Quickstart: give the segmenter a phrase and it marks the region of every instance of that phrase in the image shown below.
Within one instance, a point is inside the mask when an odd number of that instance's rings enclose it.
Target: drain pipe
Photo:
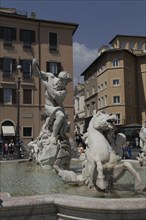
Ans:
[[[41,71],[41,50],[40,37],[40,23],[39,21],[38,28],[38,53],[39,65]],[[39,109],[41,112],[41,80],[39,77]]]

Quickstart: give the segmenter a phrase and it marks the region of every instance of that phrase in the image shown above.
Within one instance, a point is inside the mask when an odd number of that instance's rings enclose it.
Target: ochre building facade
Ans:
[[[84,76],[85,88],[85,123],[86,129],[92,116],[99,110],[104,111],[108,113],[115,113],[117,116],[117,125],[124,125],[134,123],[143,124],[146,119],[146,36],[133,36],[117,35],[110,41],[108,46],[102,46],[99,51],[99,55],[97,58],[81,75]]]
[[[37,19],[35,13],[32,13],[29,18],[26,13],[20,13],[13,9],[1,9],[0,12],[0,134],[2,138],[7,138],[8,135],[14,137],[19,124],[19,128],[20,138],[24,143],[28,143],[32,139],[37,137],[44,122],[44,106],[45,102],[44,91],[44,86],[41,80],[37,77],[32,75],[31,69],[31,65],[33,57],[37,58],[40,70],[52,72],[56,75],[61,71],[65,70],[69,72],[73,79],[73,49],[72,45],[73,41],[73,36],[79,24],[72,23],[53,21]],[[74,124],[73,120],[74,116],[73,91],[73,80],[67,86],[68,95],[64,102],[65,110],[68,115],[69,119],[68,119],[71,123],[71,133],[74,129]]]

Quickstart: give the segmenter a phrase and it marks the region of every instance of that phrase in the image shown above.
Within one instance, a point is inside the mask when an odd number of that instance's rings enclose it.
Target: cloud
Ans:
[[[79,83],[77,82],[83,83],[83,78],[84,77],[80,76],[83,71],[97,58],[98,53],[98,49],[91,49],[87,48],[84,44],[81,44],[77,42],[74,42],[73,45],[73,56],[74,72],[74,84]]]

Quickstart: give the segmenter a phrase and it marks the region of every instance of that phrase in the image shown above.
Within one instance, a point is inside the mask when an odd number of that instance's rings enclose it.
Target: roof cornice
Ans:
[[[0,17],[5,17],[9,18],[13,19],[11,18],[22,20],[40,23],[49,23],[47,24],[51,23],[49,24],[60,25],[69,26],[74,28],[73,32],[73,36],[75,32],[79,25],[80,24],[70,22],[66,22],[58,21],[50,20],[40,19],[28,17],[26,16],[13,13],[9,13],[3,12],[0,11]]]

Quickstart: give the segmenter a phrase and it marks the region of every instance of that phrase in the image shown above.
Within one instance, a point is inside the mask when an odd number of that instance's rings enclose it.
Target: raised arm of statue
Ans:
[[[32,71],[33,75],[37,76],[37,77],[41,78],[41,71],[40,71],[36,60],[35,57],[32,61]]]
[[[39,67],[35,58],[34,58],[32,62],[32,71],[33,75],[34,75],[45,81],[48,81],[50,77],[53,78],[54,76],[54,74],[49,72],[40,71],[39,68]]]

